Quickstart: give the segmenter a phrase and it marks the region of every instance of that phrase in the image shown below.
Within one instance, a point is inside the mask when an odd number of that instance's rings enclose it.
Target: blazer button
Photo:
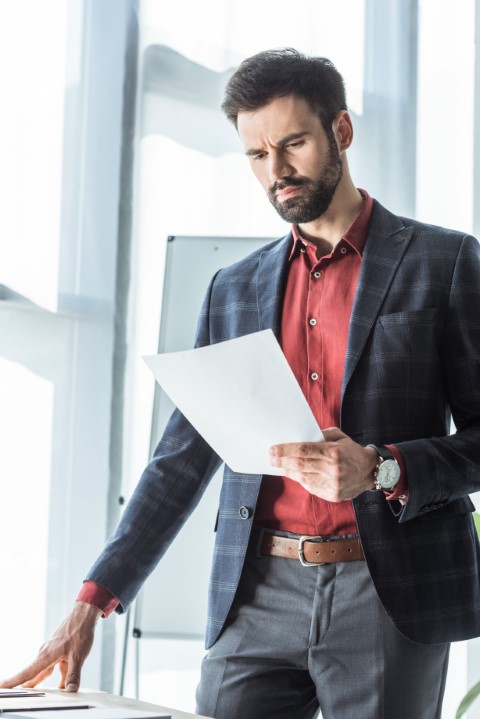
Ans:
[[[241,506],[239,510],[239,514],[242,519],[248,519],[251,515],[251,511],[248,507],[244,506]]]

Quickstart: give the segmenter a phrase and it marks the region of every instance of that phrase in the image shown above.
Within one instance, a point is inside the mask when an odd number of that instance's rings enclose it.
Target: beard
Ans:
[[[319,177],[315,179],[304,177],[293,177],[275,182],[267,191],[268,198],[282,219],[289,223],[296,225],[313,221],[325,213],[330,205],[338,185],[342,177],[342,164],[340,154],[332,132],[329,138],[329,145],[327,161]],[[277,191],[285,189],[289,187],[304,187],[302,195],[295,196],[282,201],[277,200],[276,195]]]

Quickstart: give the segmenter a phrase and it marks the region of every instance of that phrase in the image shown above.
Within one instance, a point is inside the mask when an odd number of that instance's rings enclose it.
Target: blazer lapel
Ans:
[[[366,243],[364,248],[361,269],[355,301],[352,311],[342,387],[342,397],[365,346],[369,334],[376,319],[413,231],[413,227],[404,225],[402,221],[376,202]],[[272,249],[266,250],[260,254],[257,278],[257,301],[259,317],[259,326],[261,330],[271,328],[278,339],[280,338],[281,317],[283,298],[288,269],[288,258],[292,244],[292,234],[290,233]]]
[[[272,249],[267,250],[260,255],[257,279],[257,300],[260,330],[271,328],[279,341],[280,337],[281,317],[284,290],[288,271],[288,258],[292,244],[292,234],[291,232]]]
[[[364,248],[358,286],[351,317],[342,388],[342,400],[346,388],[364,349],[368,336],[375,322],[413,231],[413,227],[404,225],[400,219],[376,202],[366,242]]]

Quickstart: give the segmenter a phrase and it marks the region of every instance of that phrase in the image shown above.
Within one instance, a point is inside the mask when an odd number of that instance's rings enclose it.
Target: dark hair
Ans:
[[[304,99],[319,116],[325,130],[329,132],[334,119],[341,110],[347,110],[344,80],[331,61],[325,58],[307,56],[292,48],[284,48],[264,51],[244,60],[227,83],[222,109],[229,120],[236,126],[239,112],[257,110],[276,98],[292,95]]]

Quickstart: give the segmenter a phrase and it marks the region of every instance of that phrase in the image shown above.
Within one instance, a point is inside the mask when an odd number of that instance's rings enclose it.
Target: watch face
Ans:
[[[400,479],[400,468],[398,464],[395,460],[388,459],[383,462],[378,469],[377,480],[383,489],[389,490],[393,489]]]

